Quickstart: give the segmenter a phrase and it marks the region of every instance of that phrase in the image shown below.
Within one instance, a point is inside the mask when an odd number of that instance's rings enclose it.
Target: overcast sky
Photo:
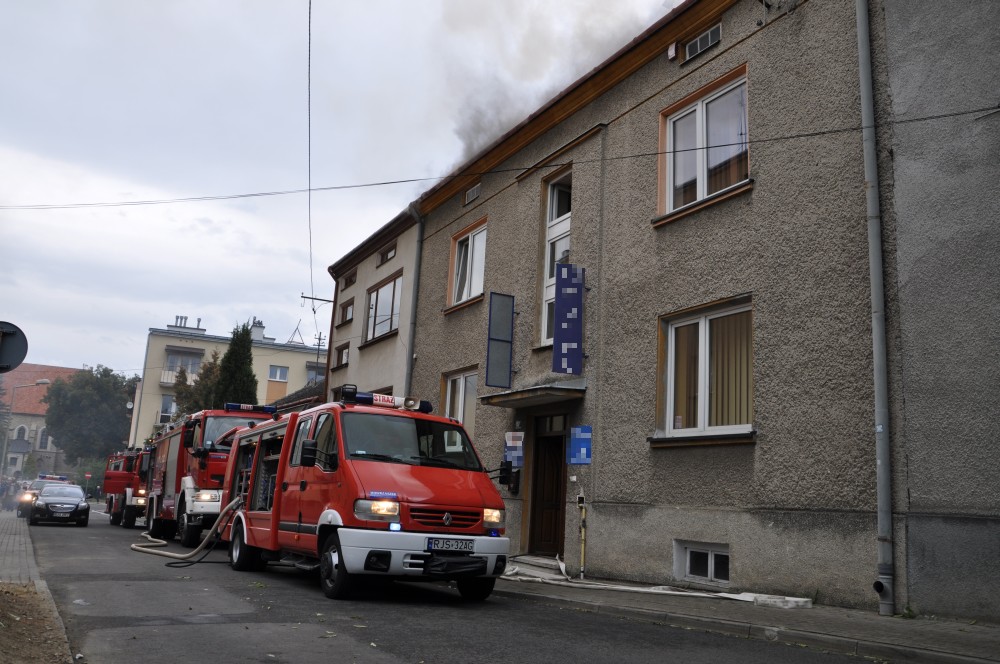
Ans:
[[[301,293],[330,300],[334,286],[325,270],[467,158],[662,17],[676,2],[668,0],[313,0],[311,28],[311,123],[309,117],[309,0],[0,0],[0,318],[24,330],[29,346],[26,362],[71,367],[104,365],[127,375],[141,373],[149,327],[163,328],[181,314],[216,335],[228,336],[234,327],[255,317],[265,322],[267,336],[315,345],[317,333],[328,334],[331,306],[302,300]],[[420,179],[402,184],[313,192],[310,218],[306,193],[149,205],[119,203],[307,190],[311,124],[311,186],[318,188]],[[96,203],[117,205],[29,209],[23,207]]]

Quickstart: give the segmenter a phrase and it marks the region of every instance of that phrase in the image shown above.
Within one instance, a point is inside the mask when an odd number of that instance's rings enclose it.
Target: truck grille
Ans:
[[[410,519],[417,524],[424,526],[437,528],[446,527],[457,530],[474,528],[481,523],[481,511],[465,511],[441,509],[410,508]]]

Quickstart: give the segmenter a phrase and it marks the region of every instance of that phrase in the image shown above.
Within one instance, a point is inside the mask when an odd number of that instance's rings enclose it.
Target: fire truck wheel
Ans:
[[[149,536],[155,539],[164,539],[164,533],[165,531],[162,519],[152,518],[147,512],[147,522],[149,525],[148,532]]]
[[[191,524],[189,520],[190,516],[186,511],[185,505],[181,503],[180,510],[180,514],[177,522],[178,532],[182,546],[189,548],[195,548],[200,542],[201,534],[202,530],[200,526]]]
[[[460,594],[465,601],[473,601],[477,602],[486,600],[494,589],[496,578],[467,578],[457,580],[457,587]]]
[[[131,529],[134,528],[137,517],[135,509],[125,508],[123,513],[121,526],[127,529]]]
[[[116,513],[114,510],[114,504],[112,499],[109,499],[107,503],[107,511],[109,515],[109,519],[110,525],[115,526],[120,525],[122,518],[122,514],[120,511]]]
[[[242,525],[237,524],[233,526],[233,532],[229,550],[229,554],[230,564],[233,569],[239,571],[249,571],[259,566],[260,556],[260,551],[255,547],[251,546],[246,543]]]
[[[331,533],[324,542],[320,559],[320,586],[326,597],[333,599],[344,599],[349,597],[353,580],[342,561],[341,550],[339,544],[339,539],[336,533]]]

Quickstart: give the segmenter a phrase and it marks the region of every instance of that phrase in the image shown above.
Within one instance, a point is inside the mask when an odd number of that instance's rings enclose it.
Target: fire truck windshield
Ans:
[[[204,436],[202,440],[207,443],[211,441],[215,447],[213,451],[229,451],[230,447],[231,437],[224,444],[219,444],[219,438],[230,429],[237,426],[246,426],[248,422],[247,418],[235,412],[232,416],[213,416],[206,418]]]
[[[464,430],[457,425],[408,417],[351,412],[343,414],[342,419],[345,453],[352,458],[357,459],[479,471],[483,469]]]

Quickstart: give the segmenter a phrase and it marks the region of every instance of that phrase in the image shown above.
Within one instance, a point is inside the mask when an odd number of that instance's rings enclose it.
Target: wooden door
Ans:
[[[530,514],[531,514],[529,547],[531,553],[542,555],[554,555],[562,553],[564,540],[565,502],[565,461],[564,436],[540,436],[534,445],[532,486]]]

